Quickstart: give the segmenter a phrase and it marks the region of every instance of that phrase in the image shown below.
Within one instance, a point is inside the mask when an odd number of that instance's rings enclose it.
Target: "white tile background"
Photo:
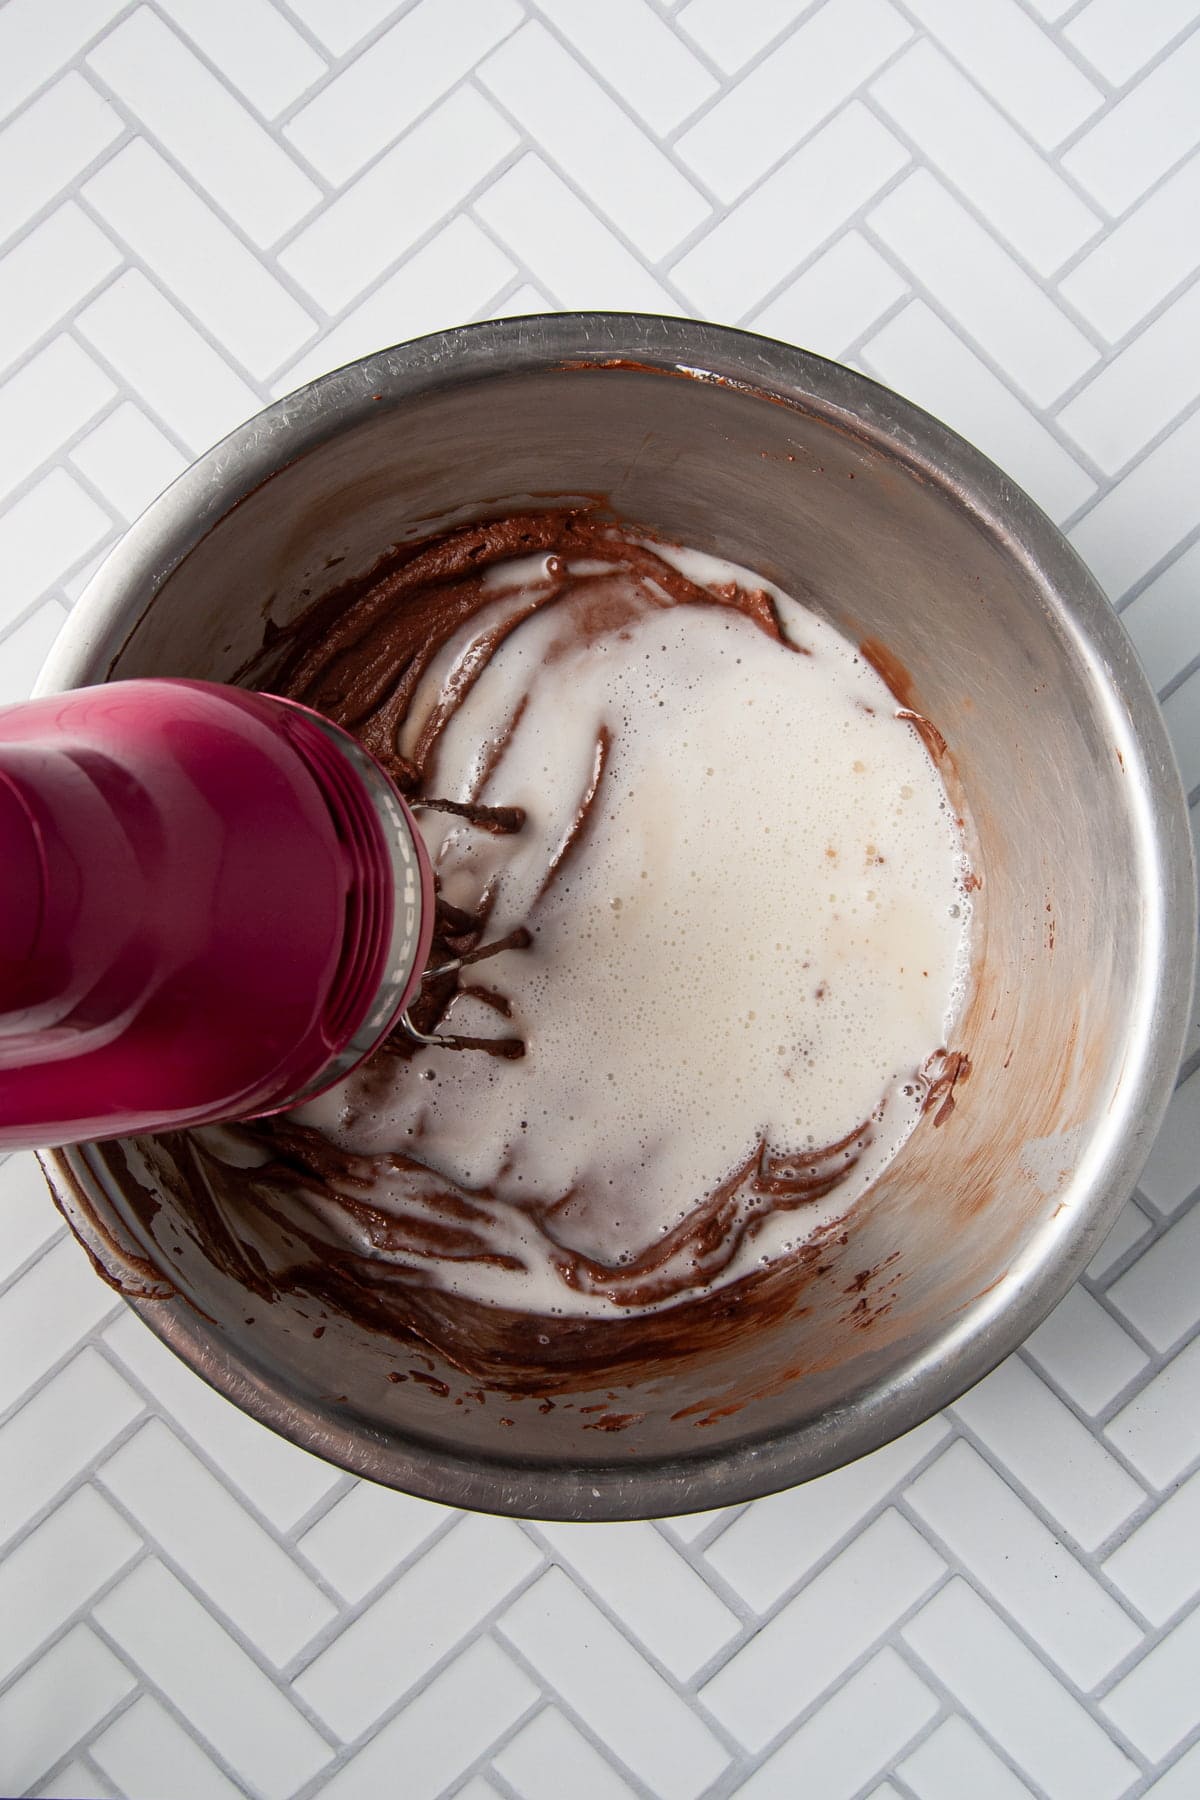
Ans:
[[[187,460],[268,399],[364,350],[471,317],[571,306],[658,309],[747,323],[861,366],[941,414],[1009,468],[1062,524],[1107,586],[1161,695],[1193,801],[1200,795],[1200,16],[1192,0],[271,0],[6,0],[0,27],[0,701],[21,697],[101,552]],[[655,1525],[579,1528],[476,1519],[356,1483],[268,1435],[198,1383],[92,1277],[23,1156],[0,1168],[0,1791],[88,1800],[332,1799],[605,1800],[814,1795],[814,1800],[1093,1800],[1200,1796],[1200,1021],[1194,1021],[1179,1091],[1138,1193],[1084,1280],[1020,1353],[939,1420],[825,1481],[743,1508]]]

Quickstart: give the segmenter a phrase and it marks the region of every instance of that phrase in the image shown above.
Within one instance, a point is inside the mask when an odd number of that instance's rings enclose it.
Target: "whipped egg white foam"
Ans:
[[[486,601],[431,662],[408,710],[398,747],[406,756],[439,731],[425,790],[453,799],[525,808],[526,824],[516,836],[496,836],[432,812],[421,823],[445,899],[471,909],[490,894],[489,940],[524,925],[533,940],[475,971],[512,1007],[505,1021],[484,1000],[460,995],[443,1028],[481,1036],[515,1031],[527,1046],[520,1061],[432,1049],[348,1080],[294,1115],[355,1156],[417,1158],[428,1194],[441,1181],[478,1198],[494,1258],[423,1257],[425,1278],[474,1299],[536,1312],[599,1315],[654,1306],[605,1283],[679,1236],[675,1292],[728,1283],[783,1255],[866,1191],[914,1128],[930,1083],[922,1074],[949,1040],[965,996],[971,910],[962,832],[925,743],[873,666],[826,622],[749,571],[692,551],[652,545],[655,555],[714,594],[733,587],[770,596],[778,637],[733,606],[659,605],[652,580],[610,564],[537,556],[495,565],[485,578]],[[833,1166],[830,1188],[802,1204],[739,1203],[735,1251],[711,1277],[681,1227],[723,1184],[737,1196],[748,1171],[817,1169]],[[400,1213],[422,1203],[411,1179],[382,1163],[371,1180],[371,1205]],[[552,604],[534,604],[566,578],[583,578]],[[563,1249],[590,1271],[564,1280]],[[527,614],[502,638],[497,626]]]

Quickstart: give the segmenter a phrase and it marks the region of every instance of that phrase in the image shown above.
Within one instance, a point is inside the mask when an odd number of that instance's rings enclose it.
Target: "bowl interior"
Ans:
[[[852,638],[884,645],[911,704],[934,720],[948,743],[947,779],[968,814],[979,890],[973,992],[955,1044],[971,1064],[939,1126],[931,1113],[818,1259],[776,1275],[749,1331],[734,1298],[682,1341],[650,1328],[626,1331],[549,1410],[534,1393],[471,1399],[479,1371],[335,1316],[292,1296],[257,1305],[189,1236],[168,1154],[149,1145],[71,1153],[105,1231],[164,1263],[188,1298],[144,1302],[152,1323],[207,1375],[280,1428],[369,1474],[445,1499],[515,1511],[616,1516],[715,1504],[818,1471],[899,1431],[982,1372],[1048,1309],[1111,1218],[1160,1001],[1154,971],[1162,923],[1145,750],[1122,695],[1137,676],[1114,629],[1101,641],[1080,622],[1097,603],[1086,576],[1028,501],[956,440],[865,382],[854,388],[857,417],[830,401],[636,366],[487,368],[397,391],[377,368],[360,376],[383,391],[223,511],[169,574],[142,569],[145,608],[110,663],[76,679],[162,674],[228,679],[261,644],[266,621],[282,622],[405,539],[445,524],[575,496],[596,499],[621,517],[753,567],[803,599]],[[803,780],[809,745],[796,719],[795,778]],[[155,1207],[129,1204],[137,1187],[154,1190]],[[433,1381],[388,1379],[418,1365]],[[621,1427],[597,1432],[597,1407]]]

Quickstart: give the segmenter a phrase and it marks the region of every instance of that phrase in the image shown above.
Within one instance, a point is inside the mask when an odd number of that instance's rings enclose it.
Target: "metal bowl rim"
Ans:
[[[953,1401],[1011,1352],[1048,1314],[1101,1244],[1142,1168],[1171,1095],[1189,1018],[1196,933],[1195,879],[1184,792],[1159,707],[1118,618],[1097,583],[1057,527],[1009,476],[946,425],[871,379],[807,351],[735,328],[647,314],[570,313],[522,317],[458,327],[377,352],[317,379],[250,418],[197,460],[130,527],[89,583],[46,661],[35,691],[44,695],[106,676],[157,590],[206,533],[241,500],[289,464],[376,414],[434,390],[502,375],[586,368],[642,371],[711,382],[803,410],[879,447],[955,500],[1032,576],[1114,697],[1135,757],[1149,957],[1143,957],[1140,1033],[1130,1055],[1121,1097],[1088,1184],[1046,1256],[1005,1278],[920,1357],[846,1399],[835,1412],[751,1441],[626,1468],[487,1459],[419,1439],[394,1437],[288,1392],[281,1381],[232,1358],[218,1334],[185,1303],[130,1300],[158,1336],[210,1385],[279,1434],[350,1471],[441,1503],[518,1516],[609,1520],[663,1515],[742,1502],[827,1471],[880,1446]],[[43,1165],[61,1195],[77,1184],[96,1201],[104,1192],[84,1144],[49,1153]]]

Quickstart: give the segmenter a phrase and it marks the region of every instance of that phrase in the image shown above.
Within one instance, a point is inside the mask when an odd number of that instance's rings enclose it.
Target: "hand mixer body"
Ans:
[[[50,697],[0,712],[0,1147],[10,1148],[192,1125],[279,1109],[341,1077],[384,1036],[421,981],[433,926],[433,879],[419,834],[393,784],[347,735],[294,703],[203,682],[127,681]]]

